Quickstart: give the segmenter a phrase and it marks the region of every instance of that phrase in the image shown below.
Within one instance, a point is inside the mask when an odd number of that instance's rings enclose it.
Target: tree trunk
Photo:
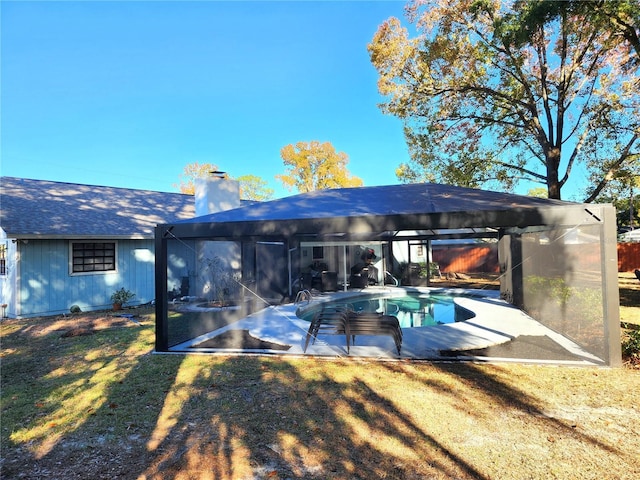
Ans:
[[[547,179],[548,193],[548,199],[554,199],[561,200],[561,184],[559,180],[558,172],[561,152],[559,148],[553,147],[546,152]]]

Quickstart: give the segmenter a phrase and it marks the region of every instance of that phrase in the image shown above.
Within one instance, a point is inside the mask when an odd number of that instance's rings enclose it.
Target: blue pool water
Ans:
[[[356,312],[385,314],[397,317],[402,328],[431,326],[465,320],[474,316],[471,312],[456,307],[453,300],[454,296],[448,295],[415,293],[403,296],[393,297],[382,295],[376,296],[372,295],[355,297],[351,298],[326,302],[306,310],[299,317],[309,322],[320,308],[347,307]]]

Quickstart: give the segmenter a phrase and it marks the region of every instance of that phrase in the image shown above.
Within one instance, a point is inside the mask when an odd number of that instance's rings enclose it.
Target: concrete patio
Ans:
[[[482,349],[509,342],[521,336],[548,338],[576,357],[576,361],[535,359],[536,363],[592,365],[602,365],[604,362],[565,337],[544,326],[523,312],[500,299],[497,291],[487,290],[432,289],[425,288],[420,290],[454,295],[469,294],[474,296],[456,296],[453,302],[476,315],[469,320],[424,327],[403,328],[403,338],[401,356],[397,354],[392,338],[387,336],[359,335],[347,354],[344,335],[321,335],[303,351],[309,323],[296,315],[297,309],[307,307],[307,302],[268,307],[231,324],[170,348],[171,352],[268,354],[287,355],[303,355],[329,357],[362,357],[382,359],[452,359],[451,355],[445,355],[441,352],[461,352],[460,358],[482,358],[467,356],[464,351]],[[204,342],[212,339],[230,330],[247,330],[253,337],[276,344],[290,346],[287,350],[208,348],[197,347]],[[312,298],[311,305],[316,305],[326,301],[358,295],[358,292],[339,292]],[[386,294],[398,294],[405,290],[401,287],[368,287],[367,294],[373,293],[377,290]],[[497,357],[490,360],[497,361],[523,361],[534,360],[524,358],[518,359]]]

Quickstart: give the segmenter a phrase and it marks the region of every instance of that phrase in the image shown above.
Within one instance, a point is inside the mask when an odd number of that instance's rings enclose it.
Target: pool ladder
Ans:
[[[392,279],[393,283],[393,287],[394,286],[398,287],[400,283],[398,279],[393,276],[390,272],[386,271],[384,273],[385,277],[385,281],[384,282],[386,286],[386,279],[388,278]]]
[[[308,304],[309,303],[310,303],[312,299],[312,295],[310,291],[306,289],[302,290],[300,290],[297,294],[294,304],[297,304],[302,302],[306,300]]]

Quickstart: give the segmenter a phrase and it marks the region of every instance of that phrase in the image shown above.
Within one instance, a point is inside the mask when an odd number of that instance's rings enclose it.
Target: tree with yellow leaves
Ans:
[[[215,164],[205,163],[201,164],[196,162],[185,165],[183,172],[180,176],[182,179],[179,184],[174,184],[174,187],[177,187],[181,193],[194,195],[195,190],[195,180],[198,178],[205,178],[210,176],[211,172],[219,170]]]
[[[364,185],[362,179],[351,175],[347,169],[348,155],[343,152],[337,152],[330,142],[308,141],[310,142],[300,142],[286,146],[281,149],[281,157],[287,169],[287,174],[275,175],[289,190],[294,188],[303,193],[317,190],[348,187],[356,187]]]
[[[260,177],[249,174],[235,178],[239,183],[241,199],[245,200],[264,201],[272,199],[274,195],[274,190],[268,187],[267,182]],[[174,187],[178,188],[181,193],[194,195],[195,190],[195,180],[199,178],[205,178],[210,177],[211,173],[219,169],[216,165],[209,163],[202,163],[195,162],[186,165],[181,176],[180,184],[174,184]]]

